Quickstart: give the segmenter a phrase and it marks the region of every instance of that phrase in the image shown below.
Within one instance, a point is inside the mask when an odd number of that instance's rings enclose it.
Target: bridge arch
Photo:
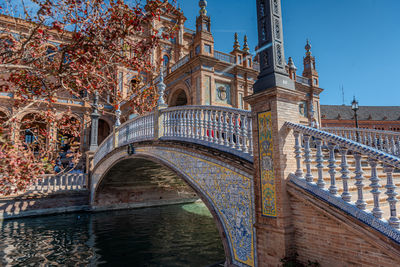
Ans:
[[[213,215],[223,241],[226,256],[230,264],[238,266],[254,266],[254,235],[253,231],[254,215],[252,189],[252,175],[230,164],[217,159],[211,155],[207,155],[201,154],[189,149],[177,146],[173,147],[172,146],[148,145],[136,145],[134,155],[128,155],[126,146],[116,149],[98,163],[92,173],[91,186],[91,203],[93,208],[96,209],[96,203],[101,185],[110,170],[122,161],[130,159],[145,159],[162,165],[170,169],[187,183],[198,195],[206,205]]]

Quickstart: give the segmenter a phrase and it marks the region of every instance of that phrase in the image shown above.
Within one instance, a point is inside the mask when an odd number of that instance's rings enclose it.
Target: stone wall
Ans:
[[[294,244],[298,256],[298,260],[304,263],[310,262],[316,262],[322,266],[400,266],[400,246],[380,233],[361,223],[352,217],[320,200],[308,193],[289,183],[289,187],[290,199],[293,217],[294,233]]]
[[[30,194],[18,196],[2,197],[0,199],[0,219],[8,219],[32,216],[44,215],[77,211],[85,210],[89,209],[89,192],[86,190],[81,190],[77,191],[73,191],[41,194]]]

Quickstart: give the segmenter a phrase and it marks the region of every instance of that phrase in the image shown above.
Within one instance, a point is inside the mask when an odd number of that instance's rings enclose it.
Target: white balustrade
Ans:
[[[161,115],[162,123],[165,128],[163,134],[159,139],[170,140],[179,140],[191,142],[220,149],[238,155],[242,155],[247,159],[251,159],[252,153],[251,113],[247,111],[238,109],[230,108],[207,106],[180,106],[161,110],[162,116]]]
[[[251,113],[248,111],[231,108],[207,106],[182,106],[164,109],[161,109],[159,113],[149,113],[145,115],[137,117],[123,124],[114,130],[113,134],[106,138],[99,147],[94,156],[94,167],[109,153],[115,148],[136,142],[153,140],[155,137],[154,127],[155,129],[154,121],[158,122],[161,129],[157,136],[161,139],[166,140],[187,141],[219,149],[242,157],[252,162],[252,144]],[[159,114],[159,118],[154,118],[155,114]],[[114,139],[117,138],[116,145]]]
[[[387,153],[394,155],[400,155],[400,132],[385,131],[370,129],[353,128],[335,127],[326,127],[320,129],[322,130],[360,143],[366,145],[379,149]]]
[[[400,181],[400,158],[380,150],[380,145],[387,148],[386,144],[396,147],[396,135],[367,131],[357,135],[355,131],[345,130],[341,128],[330,129],[330,133],[303,125],[286,122],[286,127],[293,129],[295,143],[293,156],[296,163],[296,171],[292,175],[292,181],[336,206],[342,208],[349,213],[383,232],[390,228],[397,233],[400,223],[397,212],[397,197],[396,186]],[[312,177],[313,172],[318,175],[317,182]],[[325,185],[327,181],[331,182],[329,188],[325,189]],[[357,139],[366,144],[359,143],[348,139]],[[336,165],[336,156],[340,161],[340,166]],[[327,159],[328,165],[324,165],[324,158]],[[364,185],[368,177],[370,184]],[[381,191],[386,188],[385,197]],[[369,144],[375,144],[375,148],[370,147]],[[337,172],[341,172],[341,176],[336,176]]]
[[[68,174],[56,175],[45,175],[41,178],[34,180],[32,184],[30,185],[25,193],[30,193],[34,192],[39,193],[47,193],[61,191],[67,191],[82,190],[87,188],[86,181],[86,174],[80,173],[66,173]]]

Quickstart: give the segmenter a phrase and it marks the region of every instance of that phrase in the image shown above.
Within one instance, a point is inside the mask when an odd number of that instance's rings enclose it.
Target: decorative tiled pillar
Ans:
[[[256,252],[257,266],[279,266],[283,258],[293,256],[294,242],[294,231],[292,223],[292,217],[288,194],[286,188],[286,182],[290,173],[296,173],[296,157],[294,153],[295,141],[293,135],[283,124],[287,121],[299,123],[298,108],[298,103],[301,99],[301,93],[295,90],[294,82],[290,79],[285,67],[281,6],[281,0],[257,0],[257,11],[260,53],[260,74],[254,86],[254,95],[246,97],[245,100],[251,105],[253,129],[254,169],[255,226],[257,248]]]
[[[247,102],[251,105],[253,126],[254,172],[255,220],[255,228],[257,244],[257,252],[258,266],[279,266],[281,258],[293,256],[293,230],[290,204],[286,188],[286,182],[290,173],[296,173],[296,159],[293,149],[295,141],[292,133],[282,125],[287,121],[298,123],[298,100],[300,96],[294,91],[279,87],[274,87],[246,98]]]

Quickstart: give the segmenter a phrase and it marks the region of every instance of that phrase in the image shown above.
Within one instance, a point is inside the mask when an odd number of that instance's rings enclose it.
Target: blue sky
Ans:
[[[341,86],[344,85],[345,97],[345,104],[350,104],[354,94],[361,105],[400,105],[400,84],[397,80],[400,76],[400,0],[282,0],[285,46],[285,58],[292,56],[298,69],[298,75],[302,73],[302,58],[305,53],[304,46],[307,38],[311,40],[313,54],[316,58],[321,87],[325,89],[321,96],[321,104],[343,104]],[[243,35],[247,33],[252,51],[257,44],[256,11],[255,0],[208,0],[208,13],[211,17],[216,50],[227,52],[232,50],[234,32],[238,31],[242,45]],[[194,29],[195,21],[199,9],[197,0],[178,0],[188,20],[185,26]]]

